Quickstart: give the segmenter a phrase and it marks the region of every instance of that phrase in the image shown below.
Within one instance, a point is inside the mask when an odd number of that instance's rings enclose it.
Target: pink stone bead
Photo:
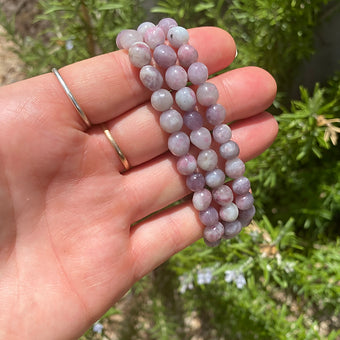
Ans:
[[[189,154],[187,154],[185,155],[180,157],[177,162],[177,169],[180,174],[185,175],[190,175],[194,173],[197,168],[197,164],[196,159],[193,155]]]

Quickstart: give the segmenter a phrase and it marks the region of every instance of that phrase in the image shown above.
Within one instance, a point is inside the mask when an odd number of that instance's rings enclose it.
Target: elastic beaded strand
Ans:
[[[177,171],[186,177],[186,185],[193,193],[192,204],[199,213],[199,218],[205,227],[203,235],[205,243],[209,246],[217,246],[222,239],[229,239],[236,236],[244,227],[250,223],[255,213],[254,199],[250,191],[250,181],[244,176],[245,166],[242,160],[238,158],[240,149],[235,142],[231,140],[232,134],[230,127],[224,123],[227,114],[225,108],[221,104],[217,103],[219,95],[217,87],[212,83],[208,81],[208,68],[202,62],[198,62],[198,54],[196,49],[189,44],[189,33],[185,28],[178,26],[175,20],[171,18],[163,18],[158,25],[148,22],[142,23],[137,30],[125,30],[119,33],[116,40],[118,48],[129,49],[129,57],[133,65],[141,69],[140,74],[140,79],[144,86],[153,92],[151,99],[151,103],[154,109],[160,112],[160,126],[165,132],[169,133],[168,144],[169,151],[178,158],[177,163]],[[204,113],[208,124],[213,127],[213,131],[209,131],[204,125],[203,116],[197,110],[196,103],[206,108]],[[218,154],[211,148],[212,140],[219,144]],[[224,161],[225,165],[223,170],[217,167],[220,156]],[[188,81],[197,86],[196,92],[186,85]],[[191,152],[190,148],[196,148],[198,155],[197,160]],[[189,136],[182,130],[183,125],[191,131]],[[234,180],[226,184],[227,177]],[[162,69],[161,73],[158,68]]]

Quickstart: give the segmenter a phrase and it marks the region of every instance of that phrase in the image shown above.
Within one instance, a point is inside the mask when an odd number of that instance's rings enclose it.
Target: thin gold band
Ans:
[[[70,90],[63,79],[60,74],[56,68],[53,68],[52,71],[56,76],[59,82],[62,86],[65,92],[69,98],[87,127],[87,128],[91,127],[91,124],[88,118],[72,94]]]
[[[105,135],[117,153],[121,162],[123,165],[125,169],[125,171],[130,169],[131,166],[130,165],[127,159],[114,139],[111,133],[108,128],[104,125],[101,125],[102,128]]]

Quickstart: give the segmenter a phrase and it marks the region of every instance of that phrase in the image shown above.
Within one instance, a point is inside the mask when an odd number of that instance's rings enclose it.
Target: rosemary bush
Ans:
[[[207,248],[201,240],[179,253],[135,285],[123,300],[88,331],[81,339],[113,339],[112,332],[118,339],[191,339],[195,336],[205,339],[324,339],[335,340],[340,338],[340,240],[338,227],[340,222],[340,153],[338,137],[340,130],[340,75],[336,74],[325,84],[316,84],[313,90],[300,86],[300,98],[292,100],[286,96],[300,64],[314,53],[314,30],[325,17],[324,5],[328,4],[330,13],[338,7],[336,1],[320,0],[296,0],[290,1],[268,0],[207,0],[193,1],[167,0],[151,2],[151,15],[145,12],[145,2],[136,0],[59,0],[39,0],[40,13],[36,18],[37,22],[45,21],[44,29],[36,37],[21,36],[15,31],[13,21],[1,14],[2,23],[17,47],[16,51],[26,65],[27,76],[47,71],[53,66],[57,67],[115,49],[114,43],[117,33],[123,28],[134,28],[146,18],[156,21],[161,17],[171,16],[184,26],[215,25],[230,31],[237,42],[239,54],[231,68],[254,64],[265,68],[275,75],[281,91],[273,107],[280,127],[279,134],[274,144],[262,155],[248,163],[247,174],[252,181],[257,211],[254,222],[236,238],[212,249]]]

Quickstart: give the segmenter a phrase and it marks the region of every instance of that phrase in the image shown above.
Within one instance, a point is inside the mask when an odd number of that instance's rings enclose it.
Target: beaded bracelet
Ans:
[[[209,246],[217,246],[222,239],[229,239],[239,234],[242,229],[250,223],[255,213],[254,200],[250,190],[250,183],[248,178],[244,177],[245,165],[238,157],[240,151],[238,145],[231,139],[232,135],[230,127],[224,123],[226,116],[226,110],[222,105],[217,103],[219,95],[217,87],[212,83],[208,82],[208,70],[205,64],[198,62],[198,51],[189,44],[189,33],[185,28],[178,26],[175,20],[171,18],[164,18],[156,25],[150,22],[145,22],[138,26],[137,30],[128,29],[120,32],[117,37],[116,42],[119,49],[127,49],[131,63],[136,67],[140,68],[140,80],[144,86],[153,92],[151,96],[151,104],[154,109],[160,112],[160,124],[163,130],[170,134],[168,141],[168,148],[173,155],[178,157],[177,164],[177,171],[186,177],[186,185],[193,193],[192,202],[195,209],[199,211],[199,218],[204,226],[204,241]],[[204,119],[197,105],[205,110],[205,119],[213,128],[212,132],[204,126]],[[224,171],[218,168],[219,155],[225,162]],[[219,144],[219,154],[211,148],[212,140]],[[188,86],[189,82],[197,88],[196,92]],[[193,154],[195,147],[198,151],[197,159]]]

